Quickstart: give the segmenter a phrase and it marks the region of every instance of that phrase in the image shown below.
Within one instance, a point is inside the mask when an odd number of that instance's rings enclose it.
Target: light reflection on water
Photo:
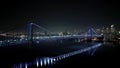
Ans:
[[[33,62],[29,62],[17,64],[14,65],[13,68],[27,68],[34,65],[37,67],[47,66],[55,64],[57,61],[64,59],[71,56],[85,52],[87,52],[92,50],[94,50],[92,49],[97,50],[95,49],[99,47],[103,44],[100,43],[96,44],[93,46],[88,47],[83,49],[81,49],[77,51],[72,52],[64,54],[54,57],[48,57],[36,58]],[[95,52],[90,53],[92,54]]]
[[[13,68],[27,68],[33,65],[37,66],[35,67],[40,67],[44,66],[51,65],[55,62],[54,58],[46,57],[42,57],[44,58],[35,58],[37,59],[32,62],[29,62],[17,64],[14,65]]]

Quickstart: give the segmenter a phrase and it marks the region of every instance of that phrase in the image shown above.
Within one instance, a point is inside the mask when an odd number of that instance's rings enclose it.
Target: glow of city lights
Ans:
[[[36,43],[39,43],[39,41],[36,41]]]
[[[21,42],[23,39],[20,39]]]
[[[103,34],[104,33],[100,34],[103,35]]]
[[[25,38],[25,35],[21,35],[20,38],[23,39]]]
[[[10,40],[7,41],[10,42]]]
[[[120,35],[120,30],[119,33]]]
[[[13,40],[16,41],[18,40]]]
[[[79,42],[82,40],[78,39],[78,43]]]
[[[36,39],[37,39],[41,38],[37,36]]]
[[[115,27],[113,26],[115,25],[111,25],[111,28]]]
[[[50,63],[54,63],[54,62],[62,59],[76,54],[86,52],[97,47],[101,45],[102,44],[96,44],[98,45],[87,47],[89,48],[82,49],[77,51],[71,52],[70,53],[61,55],[56,57],[50,58],[46,58],[40,59],[40,63],[39,61],[36,61],[35,65],[37,65],[37,67],[41,65],[42,66]],[[77,37],[82,38],[81,36],[86,36],[86,40],[88,36],[89,37],[92,36],[87,34],[83,35],[76,35],[72,34],[74,35],[69,35],[55,36],[49,36],[51,37],[47,36],[41,37],[42,36],[38,37],[40,36],[34,37],[33,35],[33,39],[41,39],[48,40],[50,39],[48,38],[52,38],[51,41],[54,37],[55,40],[58,39],[74,38],[79,38]],[[26,35],[21,35],[19,38],[21,39],[13,40],[14,39],[8,40],[0,41],[1,44],[3,41],[3,45],[5,41],[5,43],[7,42],[7,43],[10,42],[9,44],[10,46],[12,42],[14,45],[17,44],[21,44],[25,42],[26,43],[25,39],[26,40],[27,40],[25,36]],[[24,68],[28,68],[30,64],[28,63],[24,63],[26,64],[21,65],[23,64],[19,64],[19,65],[14,68],[16,68],[20,67],[21,68],[24,66]],[[75,40],[76,42],[80,42],[81,40],[80,38],[79,40]],[[40,40],[38,41],[36,41],[36,43],[40,43]],[[61,44],[63,41],[64,40],[60,40]],[[35,24],[36,26],[41,28],[41,27]],[[114,25],[111,25],[111,27],[114,27]],[[98,37],[100,35],[94,35]],[[17,41],[18,42],[13,42],[13,41]],[[8,43],[7,45],[5,44],[6,45],[4,46],[8,46]],[[33,23],[30,24],[33,25]],[[120,30],[119,33],[120,35]],[[119,37],[118,39],[120,39]],[[34,41],[36,40],[32,40]]]

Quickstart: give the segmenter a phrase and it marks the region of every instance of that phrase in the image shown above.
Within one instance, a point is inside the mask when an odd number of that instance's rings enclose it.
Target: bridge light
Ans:
[[[23,39],[20,39],[21,42]]]
[[[44,61],[40,60],[40,65],[43,66],[43,62]]]
[[[18,40],[13,40],[16,41]]]
[[[120,30],[119,33],[120,35]]]
[[[55,57],[53,60],[54,61],[56,61]]]
[[[10,42],[10,40],[7,41]]]
[[[50,63],[53,64],[53,58],[50,58]]]
[[[41,43],[38,41],[36,41],[36,43]]]
[[[111,27],[112,28],[115,26],[112,24]]]
[[[100,34],[103,35],[103,33]]]
[[[50,59],[48,57],[47,60],[48,66],[50,63]]]
[[[29,23],[32,25],[34,23]]]
[[[48,64],[47,63],[46,58],[44,58],[44,65]]]
[[[25,64],[25,68],[28,68],[27,64]]]
[[[25,38],[25,35],[21,35],[20,38],[23,39]]]
[[[39,66],[39,62],[37,60],[36,65],[37,63],[37,68]]]
[[[1,44],[3,41],[0,41]]]
[[[81,42],[80,38],[78,41],[79,42]]]
[[[22,68],[22,64],[20,64],[20,68]]]
[[[37,39],[41,38],[37,36],[36,39]]]

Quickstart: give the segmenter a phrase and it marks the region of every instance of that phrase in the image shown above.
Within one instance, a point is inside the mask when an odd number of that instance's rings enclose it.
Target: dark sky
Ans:
[[[5,1],[0,3],[0,30],[4,30],[9,28],[13,28],[20,27],[29,23],[32,22],[36,23],[42,26],[54,31],[59,30],[65,30],[78,29],[82,29],[90,27],[99,28],[100,28],[103,26],[110,26],[111,24],[115,24],[116,28],[119,28],[120,24],[120,7],[119,2],[111,1],[98,0],[96,1],[89,0],[85,0],[77,2],[69,1],[51,1],[49,2],[41,0],[35,1],[36,0],[31,1],[27,0],[25,1]]]

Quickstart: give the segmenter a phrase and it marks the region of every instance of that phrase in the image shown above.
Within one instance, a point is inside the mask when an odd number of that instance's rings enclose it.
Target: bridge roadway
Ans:
[[[33,37],[33,39],[39,39],[43,40],[46,39],[44,40],[48,39],[55,40],[62,39],[66,39],[75,38],[80,39],[87,38],[91,38],[91,36],[92,35],[65,35],[61,36],[46,36],[42,37],[44,36]],[[93,35],[92,37],[95,37],[93,36],[97,37],[101,37],[101,35]]]
[[[39,42],[44,41],[51,41],[51,42],[55,41],[66,40],[75,39],[79,39],[79,42],[83,40],[81,39],[87,38],[91,38],[91,35],[66,35],[62,36],[37,36],[35,37],[34,35],[32,41],[39,43]],[[29,41],[29,39],[27,38],[19,38],[21,37],[14,39],[16,38],[14,38],[2,40],[0,42],[0,46],[7,46],[20,44],[24,43],[28,43]],[[101,35],[95,35],[93,36],[100,37],[101,37]]]

